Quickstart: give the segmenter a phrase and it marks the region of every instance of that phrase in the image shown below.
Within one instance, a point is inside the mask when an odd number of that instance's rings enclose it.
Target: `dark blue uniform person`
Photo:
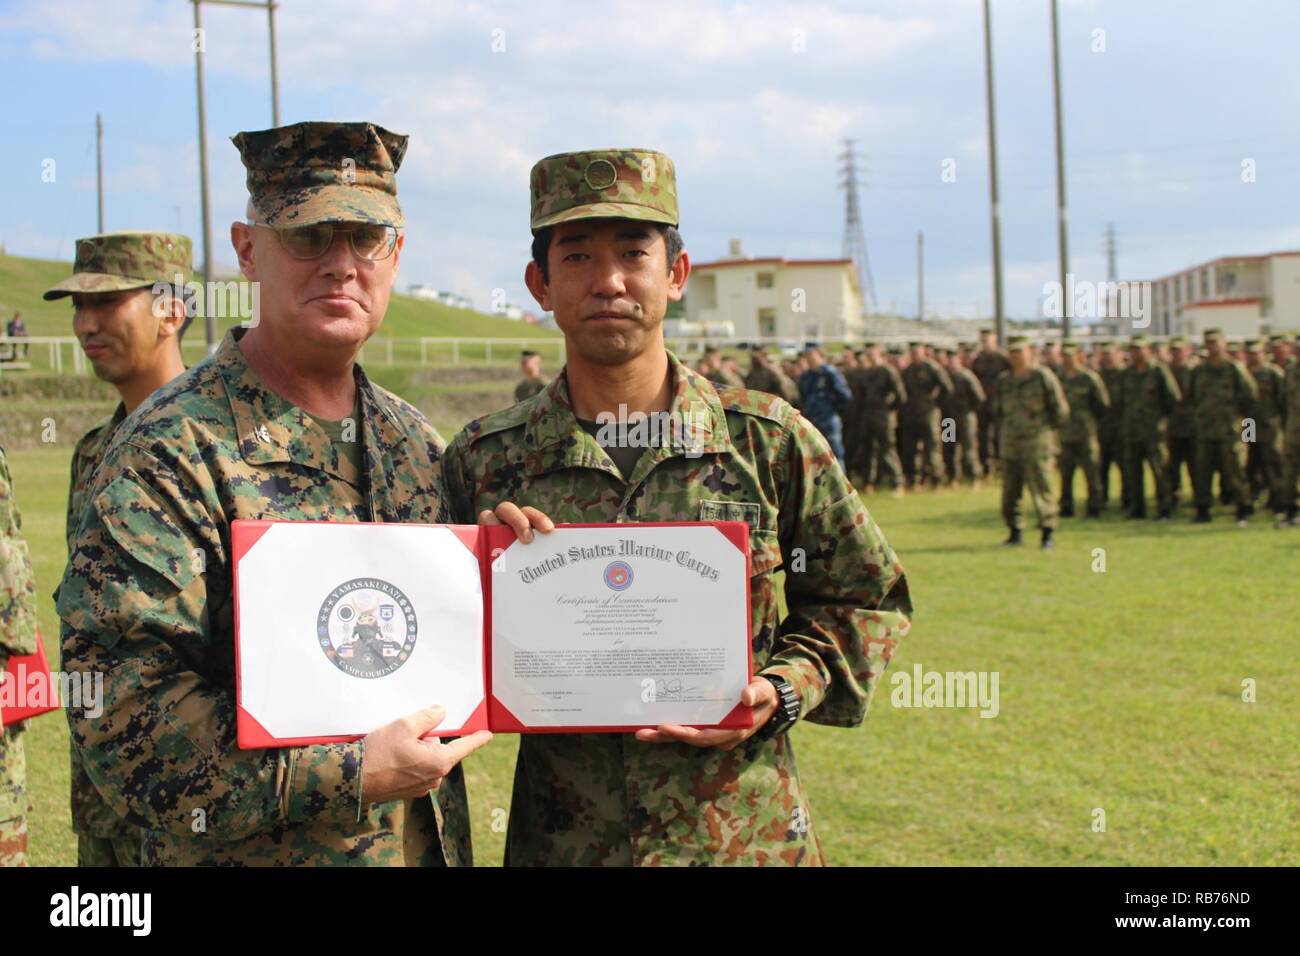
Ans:
[[[810,348],[804,353],[810,367],[800,376],[799,383],[803,414],[822,432],[840,463],[844,465],[844,450],[840,412],[850,405],[853,395],[842,373],[832,365],[826,363],[820,349]]]

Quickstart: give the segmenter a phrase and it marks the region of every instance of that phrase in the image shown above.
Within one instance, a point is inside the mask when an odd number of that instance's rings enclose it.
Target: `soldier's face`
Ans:
[[[244,276],[259,283],[260,313],[258,324],[250,333],[268,334],[289,353],[305,346],[328,349],[358,348],[376,331],[383,320],[398,271],[405,235],[400,233],[393,253],[383,260],[365,260],[354,253],[343,223],[335,233],[328,249],[315,259],[297,259],[287,251],[272,228],[232,223],[231,236]]]
[[[73,308],[73,329],[98,378],[113,384],[121,384],[150,371],[160,359],[162,345],[176,333],[184,319],[183,305],[177,319],[169,297],[166,301],[167,310],[161,317],[154,314],[154,296],[150,288],[117,292],[75,293],[71,296]]]
[[[1021,347],[1009,351],[1009,357],[1013,368],[1016,372],[1020,372],[1026,369],[1029,363],[1029,352],[1027,348]]]
[[[569,347],[587,361],[605,365],[620,365],[653,348],[663,349],[662,324],[668,303],[681,300],[690,268],[688,255],[683,251],[669,269],[665,239],[653,224],[621,219],[593,219],[557,224],[554,229],[547,257],[548,275],[544,278],[535,261],[528,264],[524,280],[542,308],[552,311]]]
[[[526,377],[532,378],[537,377],[540,373],[540,356],[531,356],[521,361],[521,370]]]

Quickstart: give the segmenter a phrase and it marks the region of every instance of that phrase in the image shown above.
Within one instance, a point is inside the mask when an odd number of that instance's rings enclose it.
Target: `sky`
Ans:
[[[435,0],[283,0],[276,14],[281,121],[367,120],[412,137],[397,182],[408,225],[399,289],[418,282],[466,295],[486,310],[498,288],[509,301],[534,307],[521,279],[528,256],[528,172],[535,159],[557,152],[606,146],[660,148],[676,162],[683,237],[696,263],[721,258],[735,237],[750,255],[825,258],[841,255],[845,203],[837,168],[844,138],[855,138],[861,161],[860,203],[877,306],[906,315],[916,310],[916,235],[925,232],[926,310],[961,317],[990,314],[993,299],[981,4],[978,0],[592,2],[445,3]],[[1105,279],[1104,230],[1115,223],[1120,279],[1151,278],[1219,256],[1300,249],[1300,3],[1288,0],[1060,0],[1060,31],[1071,271],[1081,279]],[[163,229],[191,234],[202,258],[192,5],[181,0],[0,0],[0,240],[11,254],[71,260],[75,238],[96,232],[94,114],[104,114],[105,229]],[[1006,313],[1034,318],[1058,269],[1049,0],[992,0]],[[203,6],[213,261],[233,271],[228,224],[244,214],[244,172],[230,136],[271,126],[266,15],[252,9]]]

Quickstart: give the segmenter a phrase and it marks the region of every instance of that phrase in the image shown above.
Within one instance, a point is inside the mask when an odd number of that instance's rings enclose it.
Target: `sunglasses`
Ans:
[[[397,244],[398,232],[394,226],[381,224],[344,224],[327,222],[300,226],[278,227],[248,219],[248,224],[269,229],[276,233],[283,248],[293,257],[300,260],[310,260],[320,257],[331,247],[336,232],[347,233],[353,253],[359,258],[371,261],[381,261],[391,256]]]

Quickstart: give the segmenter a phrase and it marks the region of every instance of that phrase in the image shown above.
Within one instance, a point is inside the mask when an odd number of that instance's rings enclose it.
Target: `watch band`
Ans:
[[[765,740],[787,732],[801,716],[801,702],[793,687],[783,678],[770,675],[759,675],[773,684],[778,696],[778,703],[776,709],[759,732]]]

